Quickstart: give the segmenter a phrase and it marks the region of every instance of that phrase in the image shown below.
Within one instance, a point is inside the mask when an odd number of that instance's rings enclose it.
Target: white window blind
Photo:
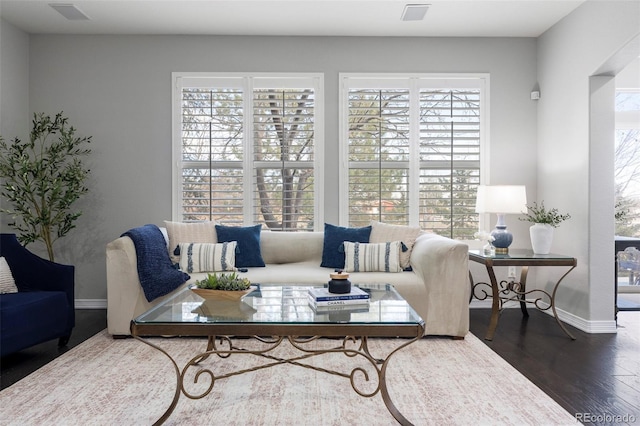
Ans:
[[[256,89],[253,94],[254,169],[256,185],[254,192],[256,210],[253,217],[256,222],[263,222],[271,229],[285,230],[312,229],[314,221],[314,94],[312,89]]]
[[[320,192],[316,188],[315,183],[321,173],[321,165],[315,153],[322,140],[322,132],[317,131],[318,126],[322,127],[322,114],[318,114],[317,107],[322,82],[320,76],[281,76],[277,78],[244,75],[216,78],[209,75],[187,76],[175,75],[176,87],[174,98],[179,100],[175,105],[179,131],[173,133],[177,152],[174,212],[174,217],[183,221],[215,220],[226,225],[238,225],[259,223],[272,230],[312,230],[318,221]]]
[[[181,221],[215,220],[230,224],[243,224],[243,204],[241,195],[243,190],[243,91],[239,88],[229,89],[212,87],[208,88],[186,87],[181,90],[181,170],[180,199]]]
[[[367,225],[372,218],[388,223],[406,223],[408,218],[409,132],[409,91],[404,89],[355,89],[349,91],[348,108],[349,119],[348,142],[349,173],[348,184],[349,214],[349,223],[354,226]]]
[[[480,89],[453,89],[434,90],[421,89],[420,95],[420,226],[424,229],[430,229],[442,235],[460,239],[472,239],[474,234],[478,229],[478,216],[475,212],[475,206],[477,187],[480,182],[480,154],[481,132]]]
[[[347,181],[346,190],[342,192],[343,208],[341,215],[350,226],[365,226],[373,219],[388,223],[417,225],[442,235],[462,239],[471,239],[478,228],[478,215],[474,212],[476,188],[480,182],[483,99],[484,78],[445,79],[441,78],[353,76],[343,75],[341,79],[343,105],[342,122],[346,161],[342,175]]]

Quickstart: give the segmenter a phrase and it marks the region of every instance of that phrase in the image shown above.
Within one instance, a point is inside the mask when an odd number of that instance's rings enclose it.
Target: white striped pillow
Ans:
[[[0,294],[10,293],[14,293],[18,292],[18,290],[9,266],[4,257],[0,257]]]
[[[400,264],[400,255],[402,243],[400,241],[372,244],[344,241],[345,260],[345,272],[401,272],[402,268]]]
[[[216,221],[196,222],[188,222],[184,223],[180,222],[164,221],[169,241],[168,245],[170,257],[174,263],[178,263],[180,256],[175,253],[176,248],[182,243],[217,243],[218,241],[215,227]]]
[[[226,242],[214,244],[210,243],[183,243],[179,244],[180,252],[180,262],[179,260],[180,269],[187,273],[202,272],[229,271],[235,271],[235,254],[237,241]]]

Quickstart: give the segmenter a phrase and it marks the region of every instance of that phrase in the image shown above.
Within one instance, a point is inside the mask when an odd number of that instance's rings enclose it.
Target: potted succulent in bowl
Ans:
[[[525,221],[534,223],[530,228],[530,235],[533,250],[535,254],[549,254],[553,238],[554,228],[558,227],[560,223],[571,218],[570,214],[561,214],[556,208],[548,209],[544,206],[544,200],[538,205],[535,201],[532,206],[527,206],[527,212],[524,217],[519,219]]]
[[[229,274],[207,274],[206,278],[195,282],[195,286],[191,288],[193,292],[206,299],[223,300],[239,300],[256,289],[252,287],[250,281],[246,278],[241,278],[234,272]]]

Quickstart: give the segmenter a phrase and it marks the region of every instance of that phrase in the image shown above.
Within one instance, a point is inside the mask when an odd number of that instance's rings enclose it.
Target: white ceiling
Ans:
[[[179,1],[122,0],[0,0],[0,17],[29,33],[40,34],[197,34],[220,35],[379,36],[457,36],[480,37],[537,37],[579,6],[585,0],[425,0],[349,0],[343,1],[321,0],[186,0]],[[400,18],[406,3],[418,4],[426,3],[431,4],[424,21],[402,22]],[[50,3],[73,4],[92,19],[88,21],[69,21],[50,7]]]

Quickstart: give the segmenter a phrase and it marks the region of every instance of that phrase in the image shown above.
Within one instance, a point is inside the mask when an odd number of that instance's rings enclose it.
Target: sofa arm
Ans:
[[[44,259],[32,253],[18,242],[16,235],[2,233],[0,237],[0,253],[6,260],[10,268],[16,284],[20,292],[39,291],[60,291],[65,293],[68,305],[67,310],[68,323],[67,327],[69,335],[75,324],[75,267],[71,265],[64,265]]]
[[[453,335],[463,337],[469,330],[469,301],[470,287],[468,279],[468,246],[462,242],[437,235],[438,234],[423,233],[417,239],[411,254],[411,264],[413,269],[423,282],[427,293],[427,318],[424,318],[427,331],[440,329],[447,325],[455,325],[458,332]]]
[[[135,317],[136,305],[142,290],[138,275],[136,250],[132,240],[128,237],[121,237],[107,244],[106,251],[107,286],[107,324],[108,332],[113,335],[130,335],[130,320]]]
[[[75,268],[71,265],[65,265],[49,261],[38,256],[32,253],[25,247],[19,243],[15,234],[0,234],[0,255],[5,257],[10,267],[17,286],[20,291],[64,291],[69,295],[70,301],[70,305],[73,306],[74,300],[74,284]]]

